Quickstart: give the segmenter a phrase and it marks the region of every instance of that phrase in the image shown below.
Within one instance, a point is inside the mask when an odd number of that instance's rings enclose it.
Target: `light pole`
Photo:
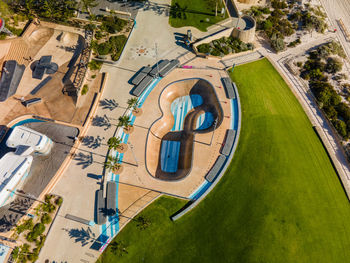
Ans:
[[[34,195],[25,193],[23,190],[14,190],[8,189],[6,190],[21,197],[27,197],[34,200],[44,204],[46,204],[46,202],[44,202],[38,199]],[[18,194],[19,192],[21,194]],[[17,191],[18,193],[16,193]]]

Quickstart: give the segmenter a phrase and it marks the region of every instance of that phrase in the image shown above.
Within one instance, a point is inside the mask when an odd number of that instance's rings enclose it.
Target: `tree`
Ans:
[[[129,129],[131,121],[129,116],[124,115],[124,116],[119,117],[119,126],[121,126],[125,128],[127,130]]]
[[[121,167],[120,161],[118,157],[109,156],[108,155],[107,160],[104,164],[104,167],[110,171],[114,172],[120,169]]]
[[[80,5],[81,3],[81,7],[83,12],[88,12],[90,16],[91,14],[91,10],[89,9],[95,7],[99,4],[94,1],[96,0],[81,0]]]
[[[46,214],[43,214],[41,218],[41,222],[44,224],[48,224],[51,223],[52,219],[49,214],[45,213]]]
[[[138,100],[137,98],[131,98],[127,101],[128,107],[128,109],[131,109],[136,110],[137,109],[139,105]]]
[[[323,109],[327,116],[330,120],[335,119],[337,119],[337,114],[338,114],[336,110],[333,106],[325,106]]]
[[[115,255],[119,256],[123,256],[124,254],[128,254],[127,247],[124,243],[123,241],[116,241],[111,244],[111,252]]]
[[[341,61],[337,58],[330,57],[327,59],[327,63],[325,67],[326,72],[329,73],[333,74],[338,72],[342,70],[343,65],[342,61]]]
[[[277,53],[284,50],[285,48],[285,44],[283,39],[281,38],[275,38],[277,39],[272,39],[271,41],[271,45],[272,47]]]
[[[113,149],[115,150],[120,147],[121,141],[122,140],[118,137],[113,137],[109,138],[107,142],[109,150]]]
[[[335,128],[342,137],[345,138],[347,137],[347,131],[345,122],[341,120],[335,120],[332,122]]]

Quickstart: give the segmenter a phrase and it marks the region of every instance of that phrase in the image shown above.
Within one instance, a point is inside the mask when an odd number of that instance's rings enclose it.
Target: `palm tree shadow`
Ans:
[[[100,101],[100,105],[102,108],[103,109],[109,109],[111,111],[118,107],[119,106],[119,102],[118,104],[115,99],[105,99]]]
[[[92,153],[91,152],[86,154],[79,152],[79,153],[75,155],[74,160],[78,161],[77,162],[77,165],[81,165],[83,169],[87,168],[88,167],[94,162]]]
[[[84,246],[90,243],[90,244],[94,242],[96,239],[96,235],[91,230],[89,226],[87,229],[82,228],[80,229],[69,229],[63,228],[64,231],[66,231],[71,239],[75,239],[75,243],[81,243],[82,246]]]
[[[92,125],[94,126],[101,127],[105,127],[104,130],[110,129],[111,125],[109,118],[105,115],[101,116],[98,116],[98,115],[94,117],[92,121]]]

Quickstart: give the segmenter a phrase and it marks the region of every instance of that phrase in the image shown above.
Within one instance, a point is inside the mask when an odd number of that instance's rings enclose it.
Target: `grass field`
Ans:
[[[165,197],[158,199],[141,213],[152,220],[152,224],[147,230],[138,230],[133,221],[117,236],[116,241],[122,240],[127,246],[128,254],[117,259],[108,248],[98,262],[225,262],[264,262],[268,263],[277,262],[318,262],[349,262],[350,254],[350,207],[341,185],[323,148],[300,105],[283,80],[267,60],[261,60],[256,62],[236,67],[232,76],[238,87],[242,106],[242,127],[240,141],[234,158],[224,177],[210,194],[191,212],[176,222],[171,222],[169,216],[182,206],[183,201]]]
[[[208,0],[172,0],[172,6],[178,5],[178,8],[174,15],[170,15],[169,22],[171,26],[177,28],[187,26],[192,26],[202,31],[206,31],[208,27],[228,17],[227,13],[225,13],[225,17],[222,17],[220,12],[223,6],[222,2],[219,0],[218,11],[218,16],[215,16],[215,4],[213,8],[208,5]],[[209,19],[209,22],[206,22],[206,19]]]

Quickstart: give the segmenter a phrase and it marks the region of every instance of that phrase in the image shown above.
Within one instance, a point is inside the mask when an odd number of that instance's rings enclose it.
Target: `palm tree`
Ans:
[[[136,110],[137,109],[139,105],[138,100],[137,98],[131,98],[127,101],[128,107],[128,109],[131,109]]]
[[[123,115],[125,116],[120,116],[118,120],[119,120],[119,126],[121,126],[125,128],[127,130],[129,130],[129,128],[131,125],[130,126],[131,121],[129,116]]]
[[[94,1],[96,0],[80,0],[80,4],[82,8],[83,13],[84,12],[88,12],[90,16],[91,14],[91,10],[89,9],[95,7],[99,4]]]
[[[107,160],[104,164],[104,167],[109,170],[113,172],[114,172],[120,169],[121,167],[120,161],[118,157],[109,156],[108,155]]]
[[[109,150],[113,149],[115,150],[120,147],[121,143],[121,139],[118,137],[113,137],[109,138],[107,142]]]

